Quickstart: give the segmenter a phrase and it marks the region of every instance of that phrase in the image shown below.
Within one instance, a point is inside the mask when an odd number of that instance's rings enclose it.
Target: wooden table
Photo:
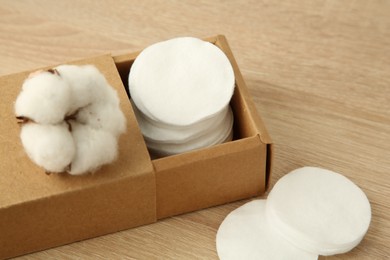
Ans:
[[[155,42],[178,36],[206,37],[224,33],[228,39],[258,109],[264,120],[275,143],[275,156],[271,186],[282,176],[295,168],[306,165],[321,166],[341,173],[350,178],[364,190],[370,200],[372,208],[372,221],[369,231],[362,243],[350,253],[321,259],[390,259],[390,35],[390,1],[305,1],[291,0],[280,3],[273,1],[96,1],[61,0],[26,1],[0,0],[0,75],[32,69],[38,67],[110,52],[116,54],[136,51]],[[230,204],[167,219],[154,224],[92,239],[25,256],[20,259],[93,259],[97,258],[112,259],[118,258],[141,259],[216,259],[215,234],[221,222],[228,213],[246,201]]]

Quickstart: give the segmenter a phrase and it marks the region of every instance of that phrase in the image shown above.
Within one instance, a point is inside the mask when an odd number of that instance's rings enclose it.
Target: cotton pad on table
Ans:
[[[371,211],[369,202],[363,191],[347,178],[337,173],[324,169],[313,167],[304,167],[291,172],[280,179],[276,184],[268,196],[266,213],[270,224],[275,228],[281,236],[298,247],[320,255],[329,255],[343,253],[348,251],[355,247],[362,239],[367,231],[371,218]]]
[[[335,172],[315,167],[304,167],[291,172],[280,179],[269,194],[267,201],[263,200],[253,201],[235,210],[226,217],[216,235],[218,256],[222,259],[316,259],[318,255],[332,255],[346,252],[358,245],[366,233],[371,219],[371,210],[369,202],[363,191],[347,178]]]
[[[235,260],[239,259],[252,260],[280,260],[284,259],[293,260],[313,260],[318,258],[318,256],[295,247],[285,240],[280,238],[270,225],[268,225],[265,213],[266,200],[255,200],[246,204],[231,212],[224,220],[219,228],[216,239],[216,244],[218,255],[221,260]]]

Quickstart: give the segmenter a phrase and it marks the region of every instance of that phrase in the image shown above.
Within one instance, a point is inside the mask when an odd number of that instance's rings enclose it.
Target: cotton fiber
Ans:
[[[76,150],[75,144],[72,135],[68,129],[68,125],[64,122],[55,125],[39,124],[31,122],[24,125],[21,130],[21,141],[28,155],[34,163],[42,167],[49,172],[62,172],[67,170],[75,156]]]
[[[97,68],[91,65],[78,66],[74,65],[61,65],[56,68],[62,78],[66,81],[70,89],[72,97],[68,105],[68,114],[73,114],[79,109],[86,107],[86,106],[101,100],[109,101],[110,97],[107,94],[109,90],[108,86],[109,86],[105,78],[97,69]]]
[[[15,113],[18,118],[27,118],[37,123],[46,124],[56,124],[62,122],[69,109],[69,104],[71,100],[71,94],[69,86],[64,79],[57,75],[47,72],[42,72],[33,77],[26,79],[23,84],[22,89],[15,102]]]
[[[76,155],[72,161],[69,173],[73,175],[79,175],[88,172],[93,172],[100,168],[102,165],[107,164],[116,159],[117,155],[117,141],[115,136],[110,132],[92,127],[87,124],[80,124],[76,122],[72,122],[72,132],[76,147]]]
[[[87,106],[79,110],[75,117],[77,121],[81,123],[86,124],[96,129],[100,129],[106,131],[110,133],[116,137],[125,132],[126,128],[126,122],[123,114],[121,111],[119,106],[111,103],[106,102],[98,101]]]
[[[95,171],[103,165],[111,163],[117,158],[118,150],[118,137],[126,131],[126,119],[120,108],[119,99],[117,94],[97,68],[91,65],[78,66],[74,65],[62,65],[47,71],[40,71],[30,74],[29,78],[25,80],[21,91],[15,102],[15,113],[21,124],[21,138],[23,146],[31,160],[49,172],[67,172],[73,175],[78,175]]]

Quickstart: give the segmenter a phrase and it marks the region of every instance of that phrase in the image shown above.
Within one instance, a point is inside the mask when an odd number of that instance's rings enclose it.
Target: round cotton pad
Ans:
[[[135,114],[143,135],[145,139],[151,142],[160,143],[176,143],[176,144],[189,142],[189,141],[209,133],[211,129],[218,127],[221,123],[226,117],[229,112],[230,107],[228,106],[220,112],[207,120],[202,121],[194,125],[187,127],[174,127],[167,125],[155,122],[149,119],[141,113],[139,111],[136,106],[133,106]]]
[[[324,169],[313,167],[304,167],[293,171],[280,179],[273,188],[268,197],[266,214],[269,222],[279,233],[283,237],[299,248],[321,255],[329,255],[347,252],[357,245],[362,239],[368,229],[371,218],[371,211],[369,202],[363,191],[348,179],[340,174]]]
[[[157,143],[146,140],[146,143],[149,149],[155,153],[155,155],[167,156],[194,150],[196,149],[208,147],[221,143],[228,139],[232,133],[233,119],[233,114],[229,106],[228,112],[224,118],[224,120],[220,122],[220,124],[215,127],[211,128],[209,132],[185,143]]]
[[[129,76],[129,92],[138,109],[152,120],[173,125],[190,125],[196,122],[204,120],[223,110],[228,104],[233,94],[235,84],[233,69],[227,57],[219,48],[212,44],[195,38],[187,37],[182,37],[154,44],[143,50],[136,59],[131,68]]]
[[[263,260],[278,260],[282,259],[297,260],[310,260],[319,258],[316,254],[309,253],[295,247],[288,242],[278,236],[268,224],[265,215],[266,200],[255,200],[246,204],[231,212],[225,219],[220,226],[216,238],[216,244],[218,256],[222,260],[252,259]]]

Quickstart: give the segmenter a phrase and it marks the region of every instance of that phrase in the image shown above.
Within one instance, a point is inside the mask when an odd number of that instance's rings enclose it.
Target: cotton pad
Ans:
[[[68,129],[68,125],[64,123],[53,125],[38,124],[30,122],[22,126],[21,133],[21,139],[23,146],[31,160],[48,171],[49,172],[63,172],[68,170],[68,167],[75,156],[76,150],[75,144],[72,136]]]
[[[196,149],[209,147],[223,142],[229,139],[232,133],[233,119],[233,115],[230,107],[223,121],[215,127],[210,128],[208,132],[203,135],[193,139],[184,143],[159,143],[146,140],[148,148],[152,151],[157,155],[165,156],[191,151]]]
[[[315,254],[328,255],[343,253],[348,251],[355,247],[363,238],[369,226],[371,218],[371,211],[369,202],[363,191],[347,178],[337,173],[324,169],[313,167],[304,167],[293,171],[280,179],[276,184],[268,196],[266,213],[269,222],[281,236],[297,247],[306,250]]]
[[[283,239],[281,239],[268,223],[265,214],[266,204],[266,200],[255,200],[246,204],[231,212],[223,221],[218,230],[216,238],[216,246],[218,255],[221,260],[235,260],[239,259],[252,260],[302,260],[313,260],[318,258],[318,256],[295,247]]]
[[[155,156],[168,156],[210,146],[221,143],[232,138],[232,128],[233,118],[229,103],[234,92],[235,82],[233,69],[227,57],[217,46],[199,39],[188,37],[182,37],[154,44],[141,52],[135,60],[131,68],[129,76],[129,90],[135,114],[149,150]]]
[[[183,126],[190,125],[213,116],[222,110],[228,105],[233,94],[235,84],[233,69],[227,57],[219,48],[212,44],[195,38],[187,37],[182,37],[154,44],[148,47],[141,52],[132,65],[129,76],[129,91],[132,99],[140,111],[152,120],[172,125]]]
[[[185,143],[192,140],[205,135],[210,131],[215,128],[219,126],[223,120],[225,120],[229,111],[230,107],[228,106],[220,112],[213,117],[208,119],[186,127],[180,127],[163,124],[153,121],[149,119],[140,112],[134,104],[133,107],[140,127],[145,139],[148,141],[158,143],[173,143],[178,144]]]

